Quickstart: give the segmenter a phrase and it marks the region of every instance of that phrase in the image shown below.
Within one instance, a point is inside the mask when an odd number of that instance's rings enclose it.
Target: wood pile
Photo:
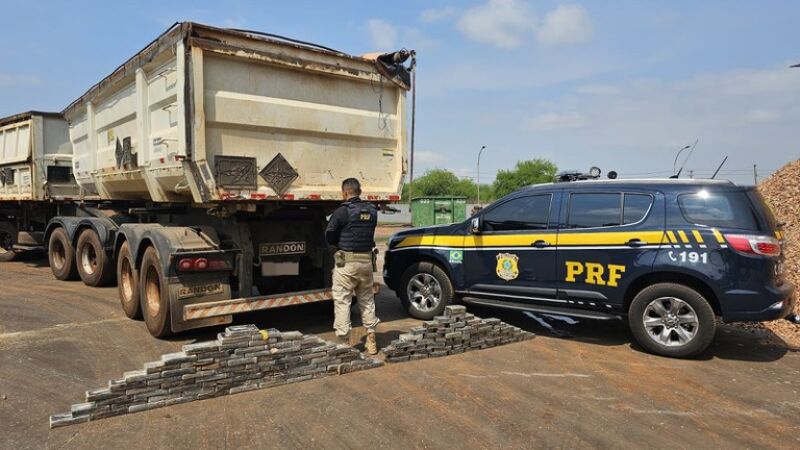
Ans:
[[[787,164],[757,186],[759,191],[772,209],[778,222],[784,223],[782,229],[784,241],[783,250],[785,259],[784,275],[788,281],[794,284],[796,288],[800,290],[800,159]],[[761,325],[771,330],[789,342],[796,345],[800,344],[800,327],[783,320],[765,323]],[[800,297],[795,289],[795,313],[800,313]]]

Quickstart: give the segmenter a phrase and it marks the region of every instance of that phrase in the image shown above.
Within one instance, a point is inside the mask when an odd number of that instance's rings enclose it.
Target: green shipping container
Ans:
[[[466,220],[466,197],[432,196],[429,197],[417,197],[412,200],[412,226],[417,227],[454,223]]]

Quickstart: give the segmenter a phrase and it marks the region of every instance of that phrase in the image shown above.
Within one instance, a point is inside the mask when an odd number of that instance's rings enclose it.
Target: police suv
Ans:
[[[488,206],[463,223],[413,229],[395,234],[388,243],[383,274],[386,285],[396,292],[412,317],[429,319],[441,313],[447,304],[459,300],[467,303],[595,319],[627,318],[636,341],[649,352],[676,357],[688,357],[704,351],[714,339],[717,315],[725,321],[767,321],[786,317],[792,311],[792,285],[782,278],[782,236],[779,225],[756,189],[718,180],[587,180],[536,185],[513,193]]]

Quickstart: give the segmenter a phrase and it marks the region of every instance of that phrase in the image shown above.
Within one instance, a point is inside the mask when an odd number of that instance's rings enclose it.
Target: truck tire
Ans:
[[[143,256],[139,277],[139,289],[141,300],[141,306],[145,323],[150,334],[156,337],[165,337],[171,335],[168,287],[156,249],[152,246],[147,248]]]
[[[8,222],[0,222],[0,262],[10,262],[15,258],[17,253],[14,249],[14,245],[18,242],[18,230],[14,225]]]
[[[78,277],[75,258],[75,253],[72,244],[63,228],[57,228],[51,233],[48,244],[48,257],[51,270],[56,279],[64,281],[76,280]]]
[[[95,231],[91,229],[85,229],[79,236],[76,248],[76,263],[78,272],[81,279],[87,286],[96,287],[109,285],[113,279],[114,271],[113,265],[111,259],[102,244],[99,237]]]
[[[429,262],[419,262],[410,266],[403,274],[397,292],[404,307],[411,316],[423,320],[429,320],[442,313],[447,305],[454,300],[454,292],[451,281],[443,269],[437,265]]]
[[[140,302],[138,272],[136,268],[127,242],[124,242],[120,248],[117,258],[116,275],[120,301],[123,311],[128,318],[139,320],[142,318],[142,311]]]
[[[716,330],[716,321],[713,309],[707,300],[697,291],[685,285],[676,283],[658,283],[645,288],[635,296],[630,306],[628,318],[631,330],[638,344],[649,352],[667,357],[688,358],[702,353],[713,341]]]

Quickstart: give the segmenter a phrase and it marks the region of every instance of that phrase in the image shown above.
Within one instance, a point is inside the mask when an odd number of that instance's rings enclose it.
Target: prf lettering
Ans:
[[[610,264],[605,266],[599,263],[589,262],[566,261],[566,276],[565,281],[570,282],[576,282],[576,277],[583,275],[585,277],[584,282],[588,284],[593,284],[612,287],[617,287],[618,281],[622,276],[625,271],[626,267],[622,265]]]

